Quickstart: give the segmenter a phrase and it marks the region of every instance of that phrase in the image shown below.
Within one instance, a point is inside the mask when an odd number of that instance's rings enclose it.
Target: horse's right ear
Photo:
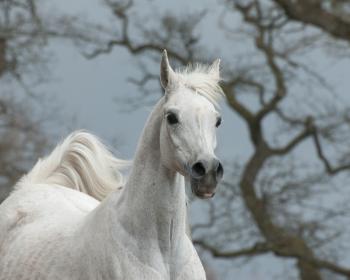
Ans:
[[[170,66],[166,50],[164,50],[162,56],[160,68],[160,81],[162,86],[164,90],[169,89],[170,86],[174,85],[176,77],[176,74]]]

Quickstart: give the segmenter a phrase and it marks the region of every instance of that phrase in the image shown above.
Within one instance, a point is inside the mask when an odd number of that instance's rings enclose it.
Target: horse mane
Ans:
[[[216,68],[217,68],[220,61],[218,60],[211,65],[201,64],[191,64],[186,67],[182,69],[177,70],[176,73],[180,83],[187,87],[191,89],[195,92],[206,98],[218,108],[218,102],[224,97],[224,93],[222,89],[219,84],[221,80],[219,73]]]
[[[18,186],[20,187],[29,184],[56,184],[70,188],[87,194],[100,201],[105,198],[108,194],[114,190],[122,187],[124,183],[124,177],[120,170],[128,165],[127,161],[122,160],[115,158],[102,142],[96,136],[84,131],[76,131],[68,136],[62,143],[58,145],[48,157],[39,160],[30,172],[22,178]]]

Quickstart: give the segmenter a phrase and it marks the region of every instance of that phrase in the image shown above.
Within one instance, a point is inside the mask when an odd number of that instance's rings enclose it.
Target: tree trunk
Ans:
[[[3,75],[6,70],[6,39],[0,37],[0,78]]]
[[[298,260],[297,266],[299,270],[300,279],[303,280],[318,280],[322,279],[320,274],[318,270],[313,266],[309,263],[302,260]]]
[[[244,169],[241,181],[240,186],[244,201],[261,233],[271,245],[273,252],[277,255],[285,257],[297,257],[300,279],[305,280],[322,280],[319,269],[306,260],[313,259],[313,253],[306,243],[301,237],[292,235],[282,228],[274,224],[271,217],[266,209],[264,202],[259,199],[255,191],[254,185],[258,174],[261,170],[265,161],[270,157],[268,146],[264,142],[263,144],[258,145],[254,154],[250,159]]]

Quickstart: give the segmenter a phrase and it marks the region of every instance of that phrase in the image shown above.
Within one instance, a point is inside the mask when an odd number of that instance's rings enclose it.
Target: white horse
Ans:
[[[135,279],[205,279],[205,272],[193,245],[186,233],[186,209],[184,176],[190,179],[193,192],[200,198],[208,198],[214,195],[216,186],[223,174],[222,166],[214,154],[216,143],[215,127],[220,124],[220,117],[215,104],[222,92],[219,86],[219,61],[215,61],[211,66],[200,66],[180,72],[173,72],[164,50],[161,65],[161,81],[165,94],[156,105],[148,120],[139,143],[128,180],[121,191],[111,191],[124,185],[120,171],[123,161],[114,158],[94,136],[84,132],[76,132],[69,137],[46,158],[38,162],[30,172],[17,184],[16,189],[0,206],[0,280],[80,279],[84,280]]]

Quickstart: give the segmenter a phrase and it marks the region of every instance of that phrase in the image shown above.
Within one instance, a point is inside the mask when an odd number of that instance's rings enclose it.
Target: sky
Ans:
[[[53,96],[56,103],[57,112],[52,112],[62,119],[62,124],[55,127],[59,139],[66,136],[68,132],[77,129],[86,129],[94,133],[115,149],[118,157],[125,158],[132,158],[140,134],[152,106],[140,104],[140,107],[125,111],[126,105],[119,100],[132,96],[138,96],[136,87],[128,82],[128,78],[139,75],[138,65],[136,61],[125,49],[117,48],[110,54],[100,56],[92,60],[86,60],[70,42],[53,41],[49,47],[52,57],[50,68],[51,78],[49,82],[41,86],[41,90],[48,95]],[[251,264],[239,260],[235,262],[233,267],[224,262],[214,262],[213,269],[220,275],[220,279],[228,279],[247,280],[251,279],[270,280],[272,275],[282,276],[287,271],[293,277],[292,267],[293,260],[280,261],[272,256],[257,257]],[[222,107],[223,124],[218,131],[218,156],[227,161],[231,158],[246,158],[252,150],[249,142],[245,125],[224,103]],[[107,23],[111,20],[110,15],[101,5],[101,1],[95,0],[62,1],[46,1],[47,9],[51,12],[77,14],[97,21]],[[324,53],[320,53],[314,57],[310,57],[337,87],[337,91],[342,93],[342,98],[349,101],[350,80],[345,78],[349,74],[350,64],[348,60],[340,61],[335,64],[333,60],[329,60]],[[213,16],[218,13],[217,1],[210,0],[200,1],[140,1],[146,10],[155,6],[162,10],[170,10],[180,13],[208,7]],[[220,40],[216,31],[214,23],[209,21],[204,27],[208,37],[208,44],[213,44],[213,51]],[[199,213],[203,202],[194,202],[192,213],[194,219],[200,219]],[[156,92],[155,97],[160,96],[161,92]],[[223,68],[227,62],[223,61]]]
[[[54,94],[66,115],[75,115],[78,127],[84,127],[97,133],[100,137],[109,141],[117,136],[118,150],[124,157],[132,157],[140,133],[146,117],[152,109],[152,105],[145,105],[141,102],[140,106],[131,110],[125,110],[126,106],[120,99],[140,96],[137,88],[127,80],[131,77],[139,77],[139,67],[136,60],[124,49],[118,47],[110,54],[100,56],[92,60],[86,60],[71,43],[53,42],[50,48],[53,54],[52,67],[50,71],[53,78],[49,84],[44,85],[47,94]],[[66,0],[54,3],[64,13],[69,6],[69,13],[82,15],[91,18],[97,22],[108,22],[109,15],[100,3],[101,1],[89,0],[87,5],[81,5],[82,0],[72,2]],[[218,131],[219,147],[219,154],[221,147],[237,145],[239,150],[246,150],[250,143],[241,143],[234,133],[227,133],[229,130],[224,127]],[[164,10],[191,8],[195,10],[202,7],[201,3],[208,5],[216,1],[207,1],[203,2],[196,0],[189,3],[183,2],[183,7],[166,2]],[[238,122],[232,127],[231,119],[235,117],[223,103],[223,120],[230,119],[230,130],[237,131],[241,133],[245,131],[243,123]],[[160,90],[154,94],[154,103],[161,94]]]

